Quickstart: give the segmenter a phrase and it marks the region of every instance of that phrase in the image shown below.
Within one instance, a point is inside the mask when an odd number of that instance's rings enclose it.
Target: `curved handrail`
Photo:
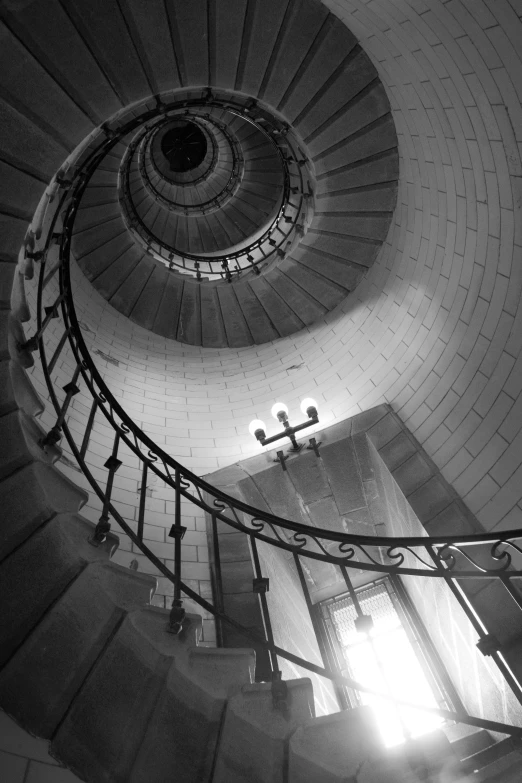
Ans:
[[[184,467],[162,449],[137,426],[111,393],[92,360],[77,319],[72,292],[69,263],[72,229],[81,196],[98,164],[117,141],[135,128],[128,123],[82,155],[74,181],[59,184],[60,197],[56,199],[54,211],[49,209],[48,228],[40,250],[28,254],[41,259],[37,299],[37,334],[27,342],[36,341],[40,350],[43,371],[58,421],[41,443],[43,447],[58,442],[63,432],[77,462],[103,505],[103,511],[93,537],[93,544],[102,541],[109,531],[111,516],[159,571],[173,583],[175,590],[170,626],[175,631],[181,627],[184,613],[181,607],[181,591],[207,611],[230,625],[270,653],[275,680],[281,677],[276,660],[279,656],[333,681],[356,689],[374,692],[326,666],[320,667],[281,648],[274,641],[265,599],[262,609],[268,634],[265,639],[201,597],[181,580],[180,560],[181,522],[180,503],[182,496],[208,513],[214,526],[218,520],[247,535],[253,549],[261,542],[292,552],[295,558],[305,557],[339,565],[345,575],[350,568],[388,573],[442,578],[466,613],[481,642],[486,645],[489,639],[485,628],[467,605],[456,580],[472,578],[499,579],[522,607],[510,580],[515,576],[522,577],[522,570],[514,569],[510,551],[520,556],[522,549],[516,542],[522,538],[522,529],[503,531],[501,535],[487,533],[463,536],[405,537],[362,536],[309,527],[260,510],[219,490]],[[141,461],[144,479],[149,470],[162,478],[175,494],[176,510],[173,531],[176,553],[175,569],[171,571],[147,546],[143,539],[143,518],[137,533],[124,520],[111,496],[112,480],[118,467],[118,447],[122,440]],[[104,488],[94,476],[85,461],[90,433],[87,429],[80,447],[66,422],[67,409],[82,377],[93,400],[92,413],[102,412],[115,434],[113,450],[106,463],[108,478]],[[58,295],[50,310],[55,314],[60,307],[64,324],[64,334],[49,361],[44,338],[47,318],[43,319],[43,294],[57,272],[59,283]],[[421,705],[413,705],[385,694],[379,694],[384,698],[492,730],[522,737],[522,729],[448,710],[431,710]],[[58,357],[67,340],[75,361],[74,377],[64,388],[66,395],[63,402],[59,401],[51,376]],[[494,648],[489,652],[522,702],[520,685],[505,663],[499,650]],[[60,242],[59,262],[50,270],[46,269],[46,258],[53,241]],[[488,549],[472,556],[469,550],[481,546]],[[142,479],[140,497],[144,498],[147,481]],[[256,556],[256,576],[261,579],[259,560]],[[60,219],[63,225],[61,232],[54,231]],[[337,552],[326,548],[335,543]]]

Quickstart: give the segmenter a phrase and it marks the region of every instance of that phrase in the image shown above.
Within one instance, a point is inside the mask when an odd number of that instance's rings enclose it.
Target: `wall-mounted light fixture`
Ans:
[[[296,426],[291,426],[288,417],[288,407],[282,402],[276,402],[272,407],[271,412],[272,416],[284,426],[284,430],[268,438],[266,436],[266,425],[262,420],[258,419],[253,420],[249,426],[249,431],[263,446],[268,445],[284,437],[288,437],[292,445],[288,453],[297,453],[302,449],[304,444],[299,444],[295,437],[296,433],[310,426],[319,422],[319,420],[316,401],[311,398],[305,398],[301,403],[300,407],[303,414],[308,415],[308,420]],[[276,455],[284,470],[286,470],[285,462],[288,457],[284,455],[283,451],[279,451]],[[311,448],[318,455],[318,445],[312,437],[310,444],[307,448]]]

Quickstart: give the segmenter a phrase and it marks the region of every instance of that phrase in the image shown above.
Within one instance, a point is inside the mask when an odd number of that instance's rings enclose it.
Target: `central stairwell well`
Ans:
[[[133,320],[166,336],[205,346],[247,345],[289,335],[328,312],[353,289],[377,255],[394,208],[397,172],[396,138],[386,96],[373,67],[347,29],[317,2],[115,3],[54,2],[2,5],[4,80],[36,121],[10,125],[14,146],[22,140],[27,169],[38,173],[39,190],[19,188],[24,217],[31,213],[44,186],[80,140],[104,123],[53,180],[42,206],[15,262],[21,233],[15,231],[6,266],[13,281],[12,296],[2,296],[0,351],[2,388],[0,435],[4,446],[0,468],[3,516],[0,575],[4,608],[0,705],[31,733],[50,741],[52,753],[85,781],[102,781],[334,781],[458,780],[493,759],[499,748],[461,767],[457,758],[482,753],[491,738],[485,729],[517,735],[517,727],[474,720],[480,731],[454,737],[453,749],[442,734],[394,753],[383,751],[367,709],[314,718],[313,692],[308,679],[253,684],[254,661],[251,651],[198,648],[200,618],[182,613],[181,590],[206,609],[220,611],[182,584],[179,563],[170,576],[176,590],[173,611],[149,605],[156,580],[110,561],[118,542],[109,525],[122,519],[110,498],[121,461],[121,442],[133,431],[123,419],[111,433],[113,448],[98,458],[90,490],[100,489],[101,517],[96,525],[80,514],[88,496],[58,467],[62,444],[68,459],[86,475],[87,425],[74,450],[59,439],[68,430],[70,400],[95,377],[77,353],[82,339],[68,300],[71,292],[64,263],[74,230],[86,274],[103,279],[112,303]],[[94,181],[74,179],[98,144],[116,149],[118,130],[137,117],[135,128],[168,105],[180,89],[208,93],[208,87],[256,99],[294,127],[309,154],[316,178],[315,215],[306,235],[262,275],[222,282],[218,293],[205,296],[196,273],[182,283],[132,239],[115,207],[110,172],[119,171],[119,162],[105,167],[105,150]],[[35,349],[42,348],[50,398],[46,411],[28,378]],[[520,758],[508,740],[503,746],[506,775],[515,776]],[[94,397],[112,413],[118,403],[96,386]],[[174,465],[176,497],[187,490],[181,468]],[[173,532],[179,555],[182,532],[178,507]],[[68,224],[66,216],[84,210],[85,223]],[[475,779],[493,779],[504,772],[496,766]],[[165,574],[165,563],[151,554],[151,561]],[[262,639],[276,660],[274,644]],[[153,458],[141,463],[154,472]],[[191,327],[179,332],[180,318]],[[66,210],[54,213],[58,201]]]

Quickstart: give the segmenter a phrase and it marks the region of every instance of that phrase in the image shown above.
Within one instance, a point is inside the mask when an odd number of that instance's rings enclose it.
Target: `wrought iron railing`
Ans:
[[[522,611],[522,600],[514,582],[522,573],[513,560],[521,555],[522,530],[503,531],[499,534],[394,538],[354,535],[312,527],[281,518],[255,508],[222,492],[191,472],[162,449],[138,427],[106,386],[87,348],[75,312],[70,272],[70,245],[76,211],[91,173],[119,138],[137,128],[135,118],[115,132],[102,131],[81,154],[73,172],[61,172],[47,191],[47,205],[40,209],[19,258],[26,276],[36,262],[40,264],[37,295],[36,332],[20,347],[25,350],[39,350],[43,372],[57,419],[41,443],[43,449],[65,437],[73,456],[103,507],[91,541],[94,546],[105,540],[113,520],[164,577],[172,583],[174,595],[168,630],[178,634],[184,622],[183,595],[188,597],[221,622],[228,625],[269,653],[275,705],[284,702],[286,688],[281,676],[280,658],[342,686],[375,694],[400,706],[411,707],[455,721],[522,738],[522,727],[473,716],[459,710],[431,708],[383,694],[342,675],[339,670],[310,662],[275,643],[266,591],[268,585],[257,549],[261,543],[292,554],[308,608],[312,604],[302,566],[307,559],[331,564],[339,569],[357,610],[358,605],[350,572],[356,570],[442,581],[465,614],[479,640],[477,647],[491,656],[516,697],[522,704],[522,686],[504,659],[502,649],[483,624],[461,587],[468,579],[499,580]],[[181,547],[184,530],[181,513],[182,499],[207,513],[214,535],[214,558],[219,578],[220,558],[217,528],[219,522],[247,537],[252,554],[254,574],[254,591],[258,593],[265,634],[254,631],[224,612],[218,594],[214,602],[205,599],[183,581]],[[172,493],[175,508],[170,534],[174,541],[174,566],[172,570],[147,546],[144,536],[147,479],[151,473],[160,478]],[[113,495],[114,478],[122,463],[118,455],[123,443],[138,458],[141,468],[137,530],[126,522]],[[107,453],[105,481],[97,479],[86,460],[94,421],[101,416],[114,434],[111,448]],[[92,401],[84,434],[79,441],[68,423],[68,409],[83,383]],[[68,342],[74,362],[70,381],[58,390],[53,377],[59,358]],[[62,316],[63,331],[51,356],[46,345],[46,332],[52,319]],[[49,250],[59,245],[59,257],[53,264]],[[44,306],[49,290],[55,291],[51,303]],[[364,625],[364,613],[356,610]]]

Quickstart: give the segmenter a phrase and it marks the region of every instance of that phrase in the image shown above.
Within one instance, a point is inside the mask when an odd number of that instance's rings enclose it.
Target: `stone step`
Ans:
[[[157,264],[161,263],[154,260],[150,255],[143,254],[130,273],[129,272],[120,285],[110,298],[110,303],[120,312],[127,316],[129,316],[143,289]]]
[[[158,307],[161,301],[169,272],[167,267],[159,261],[153,264],[152,271],[141,291],[132,309],[128,315],[131,320],[147,329],[152,329],[156,318]]]
[[[485,770],[496,762],[500,761],[514,750],[514,744],[512,738],[507,738],[497,742],[493,742],[488,746],[486,746],[466,757],[462,761],[462,767],[464,771],[470,774],[479,771]]]
[[[113,259],[102,272],[92,279],[97,289],[109,302],[127,278],[135,269],[144,257],[144,250],[135,244],[131,244],[123,253]]]
[[[305,678],[290,680],[286,684],[288,690],[285,706],[274,707],[271,683],[259,683],[244,686],[239,693],[231,696],[228,701],[221,734],[219,751],[212,783],[247,783],[254,780],[258,783],[282,783],[285,779],[285,759],[287,754],[286,745],[297,729],[314,716],[314,705],[311,681]]]
[[[13,274],[13,284],[11,292],[10,305],[12,315],[21,322],[25,322],[30,320],[31,314],[27,303],[25,289],[23,273],[19,270]]]
[[[43,523],[48,520],[55,514],[66,512],[78,512],[88,499],[88,493],[80,488],[66,477],[56,468],[38,461],[33,461],[25,465],[0,482],[0,491],[2,495],[2,506],[4,518],[10,522],[2,527],[0,535],[0,560],[11,552],[24,541]]]
[[[0,673],[0,698],[5,709],[28,730],[44,738],[50,739],[100,655],[106,656],[104,649],[121,624],[127,612],[148,603],[155,588],[156,579],[110,563],[91,562],[87,564],[38,624]]]
[[[112,263],[116,259],[126,251],[134,244],[134,240],[124,227],[123,220],[111,221],[113,230],[117,229],[118,233],[113,233],[112,237],[105,242],[96,247],[92,244],[97,241],[92,237],[89,243],[89,251],[85,245],[86,252],[82,257],[78,257],[80,267],[89,280],[94,280],[106,270]],[[73,241],[73,252],[76,256],[75,246]]]
[[[101,249],[124,233],[126,233],[126,228],[120,213],[117,217],[87,229],[76,232],[74,232],[72,243],[72,250],[75,256],[79,259],[90,256],[95,250],[97,255],[100,253]],[[90,263],[86,258],[86,264]]]
[[[300,64],[297,73],[288,86],[277,108],[292,122],[302,113],[306,106],[318,96],[333,77],[337,69],[341,67],[343,61],[355,47],[357,42],[353,34],[331,14],[321,29],[310,50]]]
[[[0,480],[33,461],[38,460],[50,465],[56,462],[61,457],[61,450],[55,446],[49,446],[44,449],[40,444],[47,432],[31,417],[20,410],[15,410],[0,417],[0,440],[2,447],[0,454]]]
[[[87,562],[107,561],[118,545],[118,537],[110,533],[104,543],[96,547],[88,543],[94,531],[94,525],[76,514],[57,514],[43,524],[3,561],[0,571],[0,589],[3,594],[0,653],[0,665],[5,663],[43,617],[48,609],[63,593],[71,582],[78,577]]]
[[[34,363],[34,359],[31,351],[23,347],[28,338],[20,321],[8,310],[0,310],[0,362],[10,358],[21,365],[25,369],[32,367]]]
[[[485,730],[463,724],[453,724],[455,725],[445,726],[443,730],[450,742],[453,750],[460,760],[470,756],[492,745],[494,741],[490,734]]]
[[[112,220],[119,217],[121,213],[121,209],[119,201],[115,200],[108,203],[96,206],[88,206],[79,209],[75,219],[75,233],[90,229],[98,225]]]
[[[521,779],[522,761],[522,754],[518,751],[512,751],[484,767],[468,777],[466,783],[519,783]]]
[[[385,747],[370,707],[360,707],[354,709],[316,718],[305,723],[296,730],[289,742],[289,783],[344,783],[348,781],[367,781],[373,783],[419,783],[426,780],[442,783],[463,783],[459,763],[444,732],[439,730],[390,748]]]
[[[98,781],[129,780],[207,780],[212,763],[225,700],[230,688],[238,690],[250,678],[254,662],[250,651],[199,651],[191,648],[201,632],[201,617],[188,615],[181,635],[175,636],[167,632],[169,612],[155,607],[145,607],[129,614],[116,632],[69,711],[53,742],[53,752],[70,767],[89,772],[90,777]],[[93,724],[91,717],[94,708],[101,719]],[[206,677],[201,676],[204,668],[208,671]]]
[[[0,362],[0,389],[2,389],[2,396],[0,400],[0,415],[11,411],[18,407],[31,416],[40,416],[44,409],[44,405],[33,386],[25,370],[18,362],[8,360]]]

